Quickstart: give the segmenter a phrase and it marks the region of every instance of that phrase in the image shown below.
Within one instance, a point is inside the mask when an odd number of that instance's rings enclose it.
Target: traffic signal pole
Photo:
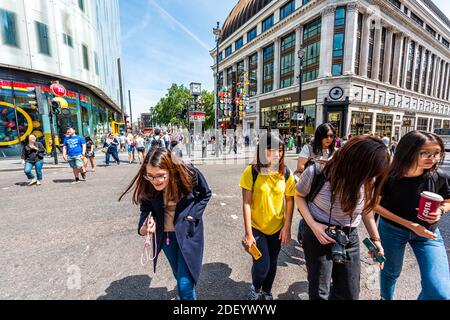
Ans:
[[[50,122],[51,135],[52,147],[52,154],[54,159],[54,163],[55,165],[58,164],[58,160],[56,150],[55,140],[54,125],[54,120],[52,106],[49,94],[47,94],[48,114],[49,112]]]

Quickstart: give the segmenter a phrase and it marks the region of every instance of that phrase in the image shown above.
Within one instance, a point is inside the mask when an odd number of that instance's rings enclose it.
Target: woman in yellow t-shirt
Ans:
[[[282,140],[273,133],[261,135],[257,149],[257,163],[246,168],[241,176],[240,185],[243,191],[243,208],[245,231],[243,242],[245,249],[249,252],[254,243],[262,255],[258,260],[253,259],[252,276],[252,286],[248,295],[249,300],[273,300],[271,291],[276,273],[278,256],[282,245],[287,244],[291,238],[291,227],[294,204],[295,186],[294,176],[284,164],[285,146]]]

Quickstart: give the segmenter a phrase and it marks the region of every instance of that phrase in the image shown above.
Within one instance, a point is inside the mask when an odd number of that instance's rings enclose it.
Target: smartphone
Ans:
[[[254,259],[254,260],[258,260],[260,259],[262,255],[258,248],[257,248],[256,244],[253,243],[251,247],[250,248],[250,253]]]
[[[378,249],[372,241],[368,238],[367,238],[363,240],[364,245],[370,250],[375,252],[378,253],[379,251]],[[376,255],[375,257],[376,259],[380,264],[386,261],[386,258],[383,256]]]

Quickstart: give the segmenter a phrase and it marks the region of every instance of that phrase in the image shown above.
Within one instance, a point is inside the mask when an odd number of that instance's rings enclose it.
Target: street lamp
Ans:
[[[304,110],[302,104],[302,90],[303,64],[303,60],[305,53],[305,51],[302,46],[301,46],[297,53],[300,61],[299,73],[298,77],[299,81],[298,102],[297,111],[297,126],[298,130],[300,130],[300,121],[304,124],[304,114],[303,116]],[[301,132],[302,131],[297,131],[297,145],[296,150],[299,154],[302,142],[302,140]],[[304,125],[302,126],[304,129]]]
[[[218,20],[216,28],[213,28],[213,34],[215,35],[216,47],[216,96],[215,117],[215,132],[217,132],[218,128],[218,117],[219,99],[220,101],[219,94],[219,90],[220,92],[219,85],[219,45],[221,38],[222,34],[222,30],[220,27],[220,23]]]

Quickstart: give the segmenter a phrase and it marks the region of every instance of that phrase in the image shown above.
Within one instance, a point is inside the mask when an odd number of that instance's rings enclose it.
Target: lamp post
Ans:
[[[302,90],[303,64],[303,60],[305,53],[305,51],[302,46],[301,46],[297,53],[300,61],[299,73],[298,77],[299,81],[298,102],[297,111],[297,129],[298,127],[297,136],[297,143],[296,150],[297,154],[299,153],[301,148],[302,142],[302,133],[300,128],[302,127],[304,131],[304,114],[303,116],[304,110],[302,104],[301,106],[302,98]],[[302,115],[302,120],[300,120],[300,115]]]
[[[217,132],[218,128],[218,111],[220,98],[219,97],[219,90],[220,92],[219,83],[219,45],[221,38],[222,33],[222,29],[220,27],[220,23],[218,20],[216,28],[213,28],[213,34],[215,35],[216,47],[216,89],[215,96],[216,94],[215,100],[216,98],[215,113],[215,132]]]

